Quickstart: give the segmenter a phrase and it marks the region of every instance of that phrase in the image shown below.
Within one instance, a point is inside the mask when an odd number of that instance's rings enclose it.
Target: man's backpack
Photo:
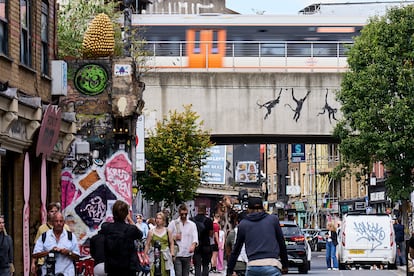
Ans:
[[[71,241],[72,241],[72,237],[73,233],[71,231],[67,231],[68,235],[68,240]],[[44,243],[46,239],[46,232],[42,233],[42,242]]]
[[[207,218],[204,215],[203,218],[201,220],[196,218],[198,218],[201,216],[197,216],[190,219],[196,224],[198,234],[198,238],[200,241],[201,236],[204,232],[206,228],[205,223],[205,222]]]
[[[130,258],[131,250],[131,246],[134,246],[133,242],[128,239],[126,234],[129,227],[125,227],[125,229],[117,231],[113,229],[107,233],[105,233],[104,252],[105,250],[105,264],[113,268],[116,267],[124,268],[128,268],[130,264],[131,256]]]

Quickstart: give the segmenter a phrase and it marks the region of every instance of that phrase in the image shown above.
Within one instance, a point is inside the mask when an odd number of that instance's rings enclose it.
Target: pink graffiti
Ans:
[[[81,193],[78,189],[77,191],[75,184],[73,182],[73,177],[71,172],[67,171],[66,171],[62,173],[61,177],[61,181],[62,189],[61,198],[62,210],[63,210],[79,197]]]
[[[108,161],[105,170],[105,175],[108,186],[109,185],[121,196],[122,196],[125,201],[130,204],[132,203],[132,167],[131,163],[128,158],[124,152],[121,152],[114,155],[112,159]]]

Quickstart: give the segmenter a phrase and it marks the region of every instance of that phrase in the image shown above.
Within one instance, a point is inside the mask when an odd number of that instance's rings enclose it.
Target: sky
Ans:
[[[254,14],[264,12],[264,14],[298,14],[298,11],[311,4],[320,3],[329,3],[362,2],[377,2],[380,0],[226,0],[226,7],[242,14]],[[396,1],[399,2],[405,2],[403,1]]]

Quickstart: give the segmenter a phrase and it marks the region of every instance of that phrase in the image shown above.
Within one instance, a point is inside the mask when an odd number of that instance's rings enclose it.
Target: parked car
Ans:
[[[326,249],[326,235],[328,231],[327,229],[319,229],[315,237],[314,244],[314,250],[319,252],[320,251],[323,249]]]
[[[316,238],[318,231],[317,229],[302,229],[302,233],[303,232],[308,243],[311,249],[311,251],[315,251],[316,249],[315,244],[316,246]]]
[[[390,215],[386,214],[348,214],[344,215],[341,227],[338,232],[338,260],[340,269],[347,269],[354,266],[375,265],[379,264],[386,265],[388,269],[396,269],[396,250],[395,235],[393,225],[393,221]]]
[[[305,236],[298,225],[293,221],[280,221],[280,225],[282,229],[284,236],[287,249],[289,263],[289,267],[297,267],[300,274],[307,274],[310,269],[311,263],[311,249],[309,244],[305,238]]]

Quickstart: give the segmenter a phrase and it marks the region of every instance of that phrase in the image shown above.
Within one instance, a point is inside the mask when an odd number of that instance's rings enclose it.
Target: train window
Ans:
[[[285,44],[281,43],[262,43],[261,46],[261,55],[264,56],[279,56],[277,57],[285,56]]]
[[[311,55],[311,44],[309,43],[289,43],[287,46],[287,52],[289,57],[310,57]]]
[[[217,54],[219,50],[218,49],[218,31],[216,30],[213,31],[212,44],[212,54]]]
[[[322,57],[337,56],[337,48],[336,50],[337,44],[313,44],[313,56],[318,57]]]
[[[201,52],[200,45],[200,41],[201,37],[200,30],[196,30],[198,31],[195,31],[194,48],[193,53],[195,54],[199,54]]]

